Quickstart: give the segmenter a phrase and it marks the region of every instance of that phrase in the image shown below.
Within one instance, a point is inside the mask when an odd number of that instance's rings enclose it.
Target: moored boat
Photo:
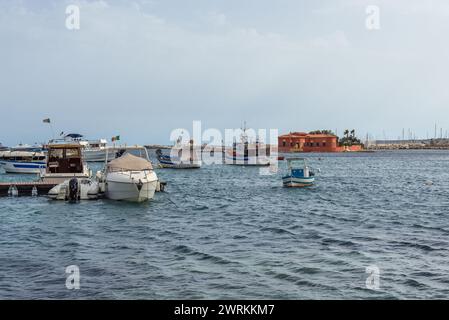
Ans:
[[[160,167],[164,168],[185,169],[191,169],[200,168],[202,163],[200,153],[201,148],[196,146],[191,139],[187,145],[187,143],[183,144],[182,141],[182,137],[179,137],[174,146],[170,150],[170,154],[168,155],[163,153],[161,149],[157,149],[156,154]]]
[[[260,142],[257,136],[255,142],[251,142],[247,133],[246,125],[242,128],[242,133],[240,136],[240,142],[233,142],[232,148],[228,148],[225,152],[225,163],[230,165],[253,166],[266,166],[270,165],[270,160],[269,147],[265,144]]]
[[[54,142],[48,145],[47,160],[45,171],[40,173],[40,181],[45,182],[50,182],[58,184],[72,178],[88,178],[91,176],[91,172],[83,158],[82,150],[83,146],[76,142],[67,143],[67,142],[58,143]]]
[[[107,198],[114,200],[120,200],[134,202],[142,202],[152,199],[158,186],[158,177],[154,171],[151,163],[148,159],[148,153],[146,159],[134,155],[126,152],[124,155],[107,163],[103,172],[98,172],[97,177],[101,187],[104,191]]]
[[[52,188],[48,193],[48,198],[55,200],[59,200],[70,201],[75,202],[81,200],[93,200],[98,199],[100,193],[100,189],[99,184],[95,181],[91,179],[83,178],[72,178],[65,181]]]
[[[306,159],[302,158],[288,158],[287,160],[288,174],[282,178],[284,187],[305,187],[313,185],[315,178],[314,179],[315,174],[307,164]]]
[[[4,151],[0,152],[0,165],[6,173],[36,174],[46,169],[46,157],[43,152],[35,151],[16,151],[12,150],[10,151]]]

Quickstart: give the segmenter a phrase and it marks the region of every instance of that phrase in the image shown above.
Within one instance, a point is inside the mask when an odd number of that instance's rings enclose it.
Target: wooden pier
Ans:
[[[43,196],[47,195],[50,190],[62,181],[48,180],[44,182],[40,181],[16,182],[0,182],[0,197],[11,196],[10,192],[14,186],[17,190],[17,195],[13,196]],[[166,187],[167,183],[162,181],[158,181],[156,192],[164,192]]]
[[[15,187],[17,190],[17,196],[38,196],[47,195],[52,188],[58,184],[58,181],[51,181],[39,182],[41,181],[18,182],[0,182],[0,197],[4,197],[10,195],[10,190]]]

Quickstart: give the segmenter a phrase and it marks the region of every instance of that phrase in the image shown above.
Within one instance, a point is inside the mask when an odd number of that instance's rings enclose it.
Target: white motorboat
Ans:
[[[115,150],[107,146],[107,140],[103,139],[99,139],[94,141],[88,140],[81,142],[84,146],[83,152],[84,158],[86,162],[104,162],[108,152],[108,157],[111,158]]]
[[[151,163],[148,159],[147,150],[143,148],[146,154],[146,159],[127,153],[118,158],[107,163],[103,172],[98,172],[97,177],[100,183],[100,187],[104,190],[106,197],[113,200],[120,200],[134,202],[141,202],[149,200],[153,198],[158,184],[158,178],[154,171]]]
[[[34,174],[39,173],[46,169],[46,158],[45,153],[38,151],[18,151],[13,150],[9,151],[0,151],[0,166],[4,169],[6,173],[13,173]]]
[[[78,143],[84,147],[82,149],[84,161],[89,162],[104,162],[107,156],[111,159],[115,151],[114,148],[107,146],[107,139],[89,140],[85,139],[82,134],[75,133],[71,133],[64,136],[64,140],[68,142],[74,142]]]
[[[46,167],[45,171],[40,174],[40,181],[59,184],[72,178],[90,178],[91,172],[87,165],[84,161],[82,151],[83,146],[76,142],[69,143],[65,142],[60,143],[54,142],[47,146],[48,150]]]
[[[100,188],[98,182],[91,179],[85,178],[71,178],[56,186],[51,189],[48,193],[48,197],[55,200],[59,200],[70,201],[75,202],[81,200],[94,200],[99,198],[100,192]]]

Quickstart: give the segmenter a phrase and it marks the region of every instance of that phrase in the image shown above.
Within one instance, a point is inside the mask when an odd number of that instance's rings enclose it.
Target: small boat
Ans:
[[[47,154],[47,161],[45,171],[41,172],[40,177],[40,182],[49,182],[58,184],[72,178],[90,178],[91,174],[91,171],[83,159],[83,154],[82,152],[83,146],[77,142],[68,143],[64,141],[60,143],[54,141],[47,146],[48,149]]]
[[[250,141],[245,124],[242,130],[239,142],[234,142],[231,148],[226,150],[225,155],[225,163],[231,165],[254,166],[269,166],[271,161],[270,160],[270,156],[269,147],[265,144],[260,142],[257,136],[255,143]]]
[[[99,184],[95,181],[91,179],[85,178],[71,178],[56,186],[51,189],[48,193],[48,198],[55,200],[61,200],[75,202],[81,200],[94,200],[99,198],[100,193],[100,189]]]
[[[302,158],[288,158],[287,160],[288,172],[290,173],[282,178],[284,187],[305,187],[313,185],[315,179],[314,176],[315,174],[307,164],[306,159]]]
[[[164,155],[161,149],[156,149],[156,154],[160,167],[164,168],[187,169],[191,169],[200,168],[202,163],[200,157],[198,155],[199,151],[194,144],[193,140],[190,140],[189,144],[181,144],[182,139],[179,137],[175,145],[170,149],[170,155]]]
[[[126,153],[120,157],[113,160],[106,164],[104,171],[97,173],[97,178],[100,183],[100,187],[104,191],[107,198],[114,200],[120,200],[134,202],[142,202],[152,199],[158,186],[158,177],[154,171],[151,163],[148,159],[148,155],[145,147],[146,159],[134,155],[129,153]]]
[[[9,151],[4,151],[0,152],[0,165],[6,173],[36,174],[46,169],[46,158],[45,154],[41,151],[17,151],[13,149]]]

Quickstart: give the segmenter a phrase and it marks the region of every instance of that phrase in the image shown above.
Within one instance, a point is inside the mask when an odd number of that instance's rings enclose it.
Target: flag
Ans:
[[[120,136],[118,135],[119,136],[115,136],[111,138],[111,140],[112,142],[120,140]]]
[[[45,118],[47,119],[43,119],[43,123],[50,123],[50,118]]]

